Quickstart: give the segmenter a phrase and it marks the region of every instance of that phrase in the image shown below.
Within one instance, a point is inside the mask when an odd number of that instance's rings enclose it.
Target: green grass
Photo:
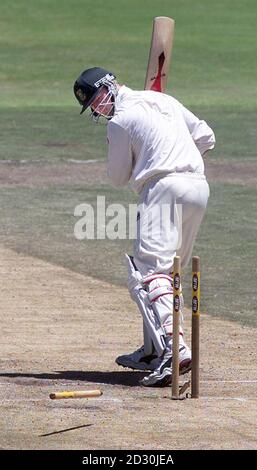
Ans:
[[[85,0],[2,0],[0,10],[1,50],[1,80],[5,95],[1,105],[44,105],[49,104],[53,106],[73,105],[73,97],[69,92],[75,77],[84,67],[100,64],[115,70],[121,79],[136,87],[143,87],[153,16],[160,15],[170,15],[176,19],[176,31],[172,70],[169,90],[173,90],[187,102],[192,104],[223,105],[234,103],[252,106],[256,97],[256,22],[257,14],[255,0],[218,0],[214,3],[209,0],[198,1],[190,0],[164,0],[160,3],[152,0],[141,2],[134,0],[112,0],[107,4],[102,0],[91,1]]]
[[[94,148],[98,158],[105,158],[105,139],[103,130],[99,133],[90,127],[84,117],[78,116],[79,108],[73,96],[72,87],[75,79],[84,68],[101,65],[114,71],[121,82],[135,88],[142,88],[147,64],[153,17],[159,15],[173,16],[176,21],[175,38],[170,77],[167,92],[173,94],[214,126],[218,138],[216,153],[224,158],[232,159],[242,155],[251,162],[256,156],[256,138],[257,66],[257,35],[256,30],[257,12],[255,0],[218,0],[214,3],[210,0],[197,1],[189,0],[164,0],[160,3],[153,0],[139,1],[112,0],[107,4],[102,0],[91,1],[84,0],[2,0],[0,7],[0,91],[1,95],[0,110],[0,123],[2,131],[0,146],[0,159],[27,159],[50,158],[63,160],[73,152],[76,159],[91,158]],[[64,143],[69,139],[71,145],[74,141],[87,148],[75,149],[67,153],[57,147],[50,152],[42,147],[42,141]]]
[[[39,107],[39,109],[19,107],[15,109],[0,109],[0,121],[2,136],[0,143],[0,160],[26,160],[35,161],[39,160],[53,162],[64,161],[70,159],[84,160],[91,159],[99,159],[104,160],[106,156],[106,130],[105,125],[97,125],[89,120],[86,115],[81,117],[77,108],[64,108]],[[257,163],[256,151],[257,147],[257,109],[237,112],[235,107],[219,109],[218,107],[207,108],[196,105],[191,107],[192,111],[200,117],[207,120],[215,132],[217,142],[215,150],[207,157],[218,162],[223,161],[232,161]]]
[[[257,242],[257,222],[255,216],[257,209],[256,189],[245,188],[230,184],[212,184],[208,209],[195,246],[195,252],[200,254],[202,262],[202,287],[203,306],[206,311],[217,314],[223,317],[257,326],[256,311],[256,303],[257,299],[256,288],[257,268],[256,264]]]
[[[97,196],[106,196],[106,204],[113,203],[118,201],[126,206],[136,200],[128,190],[117,191],[107,186],[91,187],[60,187],[0,189],[0,197],[2,202],[0,212],[1,221],[0,242],[18,251],[32,255],[69,268],[75,271],[125,286],[127,277],[124,261],[124,252],[132,252],[132,240],[77,240],[74,236],[74,226],[78,219],[74,215],[74,208],[80,203],[90,203],[95,209]],[[257,327],[256,310],[256,284],[257,268],[256,263],[257,241],[256,237],[257,221],[251,217],[257,210],[256,190],[247,188],[239,188],[235,185],[216,184],[211,186],[211,196],[208,209],[197,240],[194,253],[200,255],[202,266],[202,307],[204,311]],[[184,274],[185,296],[188,304],[190,298],[189,283],[189,267]]]
[[[129,202],[135,202],[135,197],[131,197],[130,191],[126,190],[116,191],[108,186],[90,187],[73,186],[53,187],[33,188],[0,189],[0,196],[2,203],[0,210],[0,218],[2,222],[0,229],[0,242],[18,251],[32,255],[69,268],[75,271],[119,284],[124,284],[126,280],[125,266],[123,262],[124,251],[131,251],[132,241],[120,240],[111,241],[107,240],[77,240],[74,235],[74,225],[80,219],[74,216],[74,210],[77,205],[83,203],[91,204],[95,210],[98,196],[106,196],[106,204],[120,202],[127,206]]]
[[[257,81],[257,15],[256,0],[172,0],[128,0],[94,0],[2,0],[0,6],[0,125],[1,129],[0,160],[55,162],[61,164],[70,159],[104,159],[106,155],[105,127],[92,125],[85,115],[79,116],[80,109],[73,96],[72,88],[75,79],[84,68],[99,65],[115,72],[120,82],[137,89],[143,88],[151,35],[153,17],[161,15],[172,16],[176,21],[173,56],[167,91],[175,96],[213,127],[217,138],[216,150],[208,157],[218,162],[232,161],[257,163]],[[124,251],[131,250],[131,242],[120,241],[114,242],[99,241],[79,242],[73,237],[74,207],[81,202],[94,202],[97,194],[105,194],[110,201],[134,202],[135,196],[129,190],[117,191],[105,186],[90,188],[79,186],[75,182],[70,187],[16,188],[0,189],[1,207],[0,241],[16,249],[100,278],[125,283],[126,273],[122,260]],[[207,213],[195,247],[203,262],[203,299],[205,311],[255,325],[255,284],[256,224],[252,217],[256,210],[256,190],[230,185],[212,185],[212,195]]]
[[[69,159],[86,160],[91,159],[104,159],[106,151],[106,128],[102,125],[96,125],[86,117],[79,122],[79,109],[61,109],[48,107],[30,108],[19,108],[14,109],[0,109],[0,118],[1,128],[4,135],[0,145],[0,160],[13,160],[17,161],[25,160],[33,162],[39,160],[43,162],[51,162],[66,161]]]

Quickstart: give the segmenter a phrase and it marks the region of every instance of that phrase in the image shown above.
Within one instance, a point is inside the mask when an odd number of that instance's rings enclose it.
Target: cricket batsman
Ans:
[[[81,114],[90,107],[92,117],[96,122],[103,116],[107,121],[108,159],[108,174],[114,186],[123,187],[129,183],[138,194],[137,235],[135,240],[133,257],[126,255],[128,274],[128,287],[132,298],[136,303],[142,316],[144,345],[131,354],[121,355],[116,360],[118,365],[134,369],[150,371],[141,381],[142,385],[148,387],[169,385],[172,380],[172,332],[173,284],[172,273],[174,256],[180,256],[183,269],[190,261],[194,244],[209,199],[209,187],[204,172],[203,154],[215,146],[215,135],[206,122],[197,117],[173,97],[154,91],[135,91],[117,82],[114,74],[100,67],[95,67],[83,71],[74,84],[74,94],[82,107]],[[191,351],[185,342],[181,323],[180,327],[179,358],[180,375],[188,372],[191,367]]]

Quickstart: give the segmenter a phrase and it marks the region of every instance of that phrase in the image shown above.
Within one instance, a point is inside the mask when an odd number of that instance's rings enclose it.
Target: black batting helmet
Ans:
[[[106,82],[115,80],[116,77],[110,72],[102,68],[98,67],[94,67],[83,71],[74,84],[74,93],[78,101],[82,107],[81,114],[87,109],[94,100],[102,87]]]

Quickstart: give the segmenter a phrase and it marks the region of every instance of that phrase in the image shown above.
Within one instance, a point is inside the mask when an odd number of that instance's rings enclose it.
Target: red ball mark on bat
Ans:
[[[161,78],[166,75],[161,73],[163,72],[162,71],[165,60],[165,56],[164,52],[162,52],[159,57],[158,60],[158,69],[157,76],[152,78],[151,81],[154,80],[154,81],[151,87],[150,86],[150,90],[154,91],[158,91],[160,92],[162,91],[161,86]]]

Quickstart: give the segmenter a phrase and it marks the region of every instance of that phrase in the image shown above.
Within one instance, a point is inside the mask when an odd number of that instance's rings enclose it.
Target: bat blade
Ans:
[[[149,90],[164,92],[166,88],[168,75],[173,44],[174,30],[175,23],[173,19],[168,17],[155,17],[153,23],[153,27],[150,51],[144,89]]]

